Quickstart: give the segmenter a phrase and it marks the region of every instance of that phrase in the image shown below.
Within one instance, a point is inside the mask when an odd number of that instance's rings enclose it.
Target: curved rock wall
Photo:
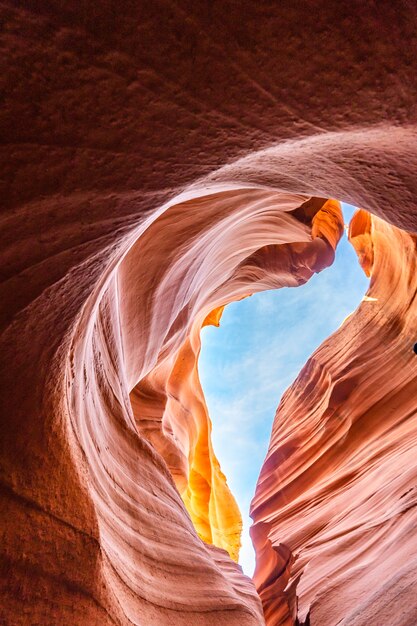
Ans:
[[[257,565],[254,577],[263,602],[267,624],[293,624],[297,616],[302,623],[309,615],[310,623],[322,626],[380,624],[413,624],[417,618],[417,604],[410,589],[417,572],[415,527],[417,511],[415,455],[416,437],[414,389],[417,381],[417,366],[413,350],[417,310],[416,253],[417,238],[359,210],[352,219],[349,235],[364,269],[371,277],[370,287],[360,306],[311,357],[292,386],[285,393],[276,414],[269,448],[259,479],[251,511],[254,523],[251,530],[257,556]]]
[[[210,426],[195,369],[201,325],[213,309],[253,291],[302,281],[331,261],[337,232],[323,212],[313,224],[314,215],[326,198],[339,198],[366,208],[401,227],[416,231],[416,9],[408,2],[370,4],[321,1],[278,7],[275,2],[165,2],[142,3],[34,2],[1,2],[1,79],[4,98],[1,115],[1,307],[0,370],[1,619],[7,624],[260,624],[264,618],[253,586],[223,550],[203,544],[194,529],[186,505],[201,537],[215,541],[236,556],[239,518],[209,442]],[[390,532],[393,581],[389,589],[408,599],[412,571],[397,569],[397,527]],[[316,610],[314,584],[304,572],[300,584],[300,615]],[[385,462],[392,467],[404,444],[397,441]],[[375,592],[387,597],[381,581]],[[331,603],[341,605],[336,590]]]
[[[296,218],[287,211],[296,205],[297,198],[252,190],[216,194],[173,207],[162,216],[134,246],[120,268],[120,293],[126,294],[121,301],[123,328],[129,328],[129,338],[123,354],[141,358],[153,348],[159,354],[158,363],[148,363],[153,369],[139,381],[131,394],[134,414],[141,434],[147,438],[166,460],[200,537],[205,541],[226,549],[236,561],[240,544],[241,520],[237,506],[228,489],[211,444],[211,424],[198,376],[197,361],[200,348],[200,331],[202,324],[217,323],[224,304],[259,290],[303,283],[316,271],[330,263],[341,231],[342,217],[338,203],[328,201],[315,213],[323,200],[297,209]],[[139,348],[131,339],[140,328],[151,328],[145,344]],[[157,336],[164,339],[162,346],[153,346]],[[139,309],[137,301],[149,303]],[[145,257],[149,260],[145,267],[141,261]]]
[[[240,515],[212,449],[210,438],[211,427],[197,372],[200,327],[212,309],[251,290],[304,282],[314,271],[331,262],[335,253],[323,233],[335,244],[341,232],[341,215],[338,203],[328,202],[311,217],[307,214],[312,203],[314,212],[323,202],[307,203],[305,212],[299,205],[304,198],[253,190],[212,195],[168,208],[138,239],[111,277],[104,293],[87,307],[80,321],[71,351],[67,377],[71,424],[85,456],[89,490],[95,507],[103,556],[102,574],[128,620],[133,621],[141,614],[146,623],[175,619],[177,623],[189,623],[191,616],[199,623],[215,623],[220,605],[229,623],[261,623],[262,614],[253,584],[222,554],[206,547],[197,536],[168,471],[173,475],[201,539],[225,549],[237,560],[240,538]],[[128,394],[133,386],[131,411]],[[296,208],[296,218],[288,209]]]

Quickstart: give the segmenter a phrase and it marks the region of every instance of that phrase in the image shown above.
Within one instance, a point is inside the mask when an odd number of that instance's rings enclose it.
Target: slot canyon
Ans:
[[[417,622],[417,353],[417,3],[412,0],[333,1],[165,0],[143,1],[1,0],[1,246],[0,625],[87,626],[415,626]],[[255,576],[246,576],[238,564],[242,519],[211,441],[211,423],[198,372],[202,327],[219,324],[225,306],[262,291],[302,285],[332,265],[344,227],[341,201],[358,207],[349,224],[348,237],[370,286],[359,306],[310,358],[281,399],[251,505],[251,536],[256,556]],[[306,314],[304,324],[313,330],[317,321]]]

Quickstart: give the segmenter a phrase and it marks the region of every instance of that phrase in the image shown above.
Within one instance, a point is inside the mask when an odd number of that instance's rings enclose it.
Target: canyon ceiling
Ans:
[[[417,358],[412,349],[417,340],[417,5],[416,1],[202,1],[30,1],[0,2],[1,22],[1,246],[0,623],[10,625],[254,626],[258,625],[363,626],[410,626],[417,623]],[[219,323],[224,305],[261,290],[300,285],[332,263],[344,226],[339,200],[360,207],[349,226],[349,237],[371,285],[361,305],[309,360],[280,403],[251,509],[257,565],[253,581],[236,564],[242,519],[210,443],[211,425],[197,371],[201,326]]]

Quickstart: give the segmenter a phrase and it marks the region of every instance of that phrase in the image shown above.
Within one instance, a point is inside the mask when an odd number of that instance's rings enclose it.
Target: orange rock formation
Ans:
[[[315,271],[332,261],[333,251],[342,232],[342,216],[338,202],[327,201],[311,218],[302,206],[295,214],[311,224],[312,243],[301,243],[308,235],[308,228],[301,230],[299,221],[281,209],[279,197],[271,198],[266,193],[253,192],[245,196],[254,215],[248,210],[244,221],[226,212],[244,202],[242,193],[223,193],[173,207],[163,218],[165,222],[169,219],[171,233],[179,242],[179,248],[172,250],[172,241],[165,242],[166,251],[157,246],[155,262],[161,268],[160,255],[164,258],[169,274],[164,280],[185,286],[187,273],[195,285],[192,291],[183,289],[190,301],[186,300],[187,312],[183,301],[176,316],[170,313],[169,352],[165,349],[149,374],[138,382],[131,393],[132,406],[140,434],[148,440],[166,461],[199,536],[206,542],[227,550],[232,558],[237,561],[240,544],[241,516],[215,455],[211,443],[211,424],[198,376],[197,363],[200,347],[200,329],[204,324],[218,324],[225,302],[241,298],[250,291],[303,282]],[[123,262],[120,274],[133,284],[142,283],[140,260],[144,254],[144,242],[139,240]],[[197,209],[205,221],[194,225],[194,237],[190,238],[190,224],[186,221],[177,230],[174,225],[180,215],[193,214]],[[266,240],[249,239],[250,231],[267,224],[270,220],[270,230]],[[157,219],[145,237],[150,241],[155,241],[164,228]],[[203,260],[205,243],[209,232],[213,241],[210,257]],[[153,305],[158,322],[163,306]],[[205,290],[204,300],[198,297],[199,285]],[[186,267],[185,261],[197,264],[197,269]],[[236,247],[237,242],[243,242],[248,241],[241,250]],[[165,292],[163,284],[158,291],[165,298]],[[187,246],[186,259],[182,251],[185,241]],[[216,221],[210,225],[210,213]],[[170,273],[181,272],[181,278]],[[198,285],[202,275],[206,279]],[[215,219],[212,209],[216,205]]]
[[[413,419],[414,412],[415,238],[405,231],[416,231],[416,12],[411,3],[334,3],[324,0],[280,6],[275,2],[115,2],[5,2],[0,3],[3,108],[1,114],[1,211],[0,464],[0,622],[7,624],[189,626],[277,624],[307,619],[315,626],[386,624],[404,626],[416,622],[414,520]],[[341,198],[389,221],[360,213],[350,228],[350,238],[371,281],[368,300],[312,358],[282,402],[253,505],[257,589],[235,562],[239,547],[240,515],[212,449],[209,419],[197,372],[201,326],[217,322],[225,304],[260,290],[300,284],[331,263],[342,226],[339,204],[326,198]]]
[[[415,527],[417,499],[413,485],[416,429],[414,390],[417,380],[417,369],[413,350],[417,310],[416,237],[393,227],[363,211],[357,211],[352,220],[348,234],[371,281],[368,292],[359,308],[311,357],[292,386],[285,394],[277,411],[270,444],[252,505],[253,526],[252,533],[257,556],[257,565],[254,579],[262,600],[267,624],[293,624],[296,618],[325,626],[375,624],[414,624],[417,618],[417,605],[411,598],[417,571]],[[399,598],[403,599],[397,616]]]

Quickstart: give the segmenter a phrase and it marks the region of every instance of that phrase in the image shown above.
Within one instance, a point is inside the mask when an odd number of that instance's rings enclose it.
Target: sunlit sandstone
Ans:
[[[352,219],[348,234],[365,271],[372,278],[368,292],[359,307],[329,339],[313,354],[294,383],[284,395],[276,414],[268,453],[260,475],[251,511],[254,522],[251,532],[257,556],[257,564],[254,579],[262,600],[267,624],[291,625],[297,619],[322,626],[367,624],[413,624],[417,616],[417,605],[413,600],[401,607],[401,618],[397,617],[397,599],[410,595],[417,571],[415,527],[416,521],[415,462],[417,435],[414,394],[417,372],[413,347],[417,311],[416,236],[397,229],[361,210]]]
[[[414,237],[363,213],[351,227],[350,238],[372,282],[368,298],[311,360],[280,406],[272,440],[253,505],[258,566],[254,584],[235,563],[239,546],[240,517],[210,443],[210,424],[197,373],[200,326],[219,321],[219,307],[260,290],[300,284],[331,263],[341,226],[336,198],[346,200],[409,232],[417,231],[416,16],[412,3],[331,3],[221,2],[32,2],[1,2],[1,190],[0,485],[0,621],[9,624],[184,626],[270,626],[309,615],[312,626],[385,624],[407,626],[416,622],[414,520],[414,434],[415,396]],[[276,464],[275,444],[288,464]],[[289,446],[280,438],[289,429]]]
[[[205,218],[193,241],[183,223],[180,236],[187,238],[187,258],[198,261],[197,274],[205,279],[200,285],[194,275],[195,321],[183,314],[175,319],[173,335],[178,336],[187,322],[185,338],[175,350],[172,344],[169,355],[163,352],[160,360],[148,375],[137,383],[131,394],[133,411],[141,434],[155,447],[167,463],[199,536],[206,542],[227,550],[232,558],[237,561],[240,544],[241,516],[215,455],[211,442],[211,424],[198,375],[197,362],[201,346],[199,334],[202,325],[219,324],[221,313],[226,302],[241,298],[249,291],[288,285],[300,284],[331,262],[342,228],[343,220],[339,202],[328,201],[310,218],[302,206],[295,214],[303,218],[304,226],[288,212],[283,213],[279,198],[263,193],[235,194],[230,192],[191,202],[171,210],[174,222],[179,213],[195,215],[196,208]],[[173,257],[164,256],[169,262],[174,275],[169,278],[179,284],[174,277],[176,272],[190,276],[190,268],[185,267],[181,241],[179,248],[172,251]],[[126,258],[130,281],[140,265],[142,245],[139,241]],[[212,240],[211,259],[204,261],[201,241],[208,238],[209,233]],[[244,201],[254,209],[254,216],[247,209],[244,220],[226,210],[240,210]],[[153,298],[160,296],[158,312],[166,305],[166,291],[160,290]],[[205,290],[204,300],[197,299],[199,286]],[[214,208],[217,222],[210,225],[209,220]],[[249,234],[258,230],[262,233],[260,240],[254,234],[245,241]],[[160,248],[156,245],[158,256],[154,261],[160,266]],[[218,208],[223,204],[225,213],[222,220]],[[160,224],[154,224],[155,241]],[[310,229],[312,241],[307,243]],[[204,313],[214,305],[208,316]]]

